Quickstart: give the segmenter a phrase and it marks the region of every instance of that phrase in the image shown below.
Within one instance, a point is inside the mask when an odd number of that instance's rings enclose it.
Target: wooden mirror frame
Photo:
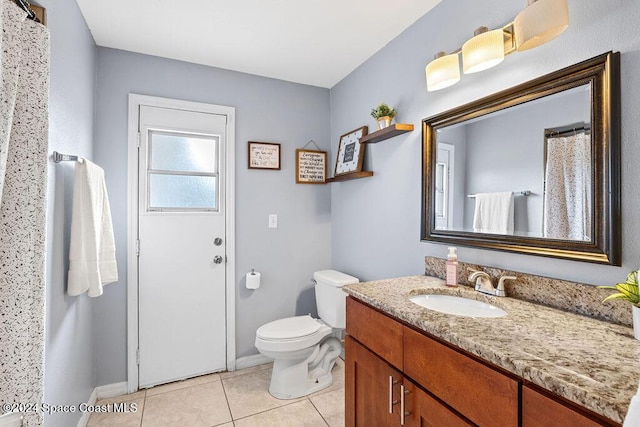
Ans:
[[[440,242],[452,245],[458,245],[614,265],[620,265],[621,260],[620,227],[620,171],[621,167],[620,116],[620,53],[609,52],[596,57],[423,120],[423,163],[421,241]],[[510,235],[501,235],[449,230],[436,230],[435,225],[435,188],[436,130],[523,103],[587,84],[591,90],[591,124],[593,163],[593,240],[588,242],[561,240]]]

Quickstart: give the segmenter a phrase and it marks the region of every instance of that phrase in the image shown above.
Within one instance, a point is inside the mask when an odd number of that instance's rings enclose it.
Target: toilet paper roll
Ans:
[[[251,272],[246,274],[246,288],[249,289],[258,289],[260,286],[261,274],[258,272]]]

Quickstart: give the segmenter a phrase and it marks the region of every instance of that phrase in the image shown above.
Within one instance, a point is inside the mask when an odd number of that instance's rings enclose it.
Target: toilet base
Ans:
[[[333,382],[331,371],[342,350],[342,345],[338,339],[332,337],[325,340],[314,348],[312,354],[304,360],[275,359],[274,362],[271,381],[269,389],[270,394],[276,398],[284,400],[299,398],[321,390],[330,386]]]

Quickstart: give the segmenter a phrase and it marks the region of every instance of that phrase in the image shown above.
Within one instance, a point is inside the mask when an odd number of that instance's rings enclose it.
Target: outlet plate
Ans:
[[[276,214],[271,214],[269,215],[268,224],[269,228],[278,228],[278,215]]]

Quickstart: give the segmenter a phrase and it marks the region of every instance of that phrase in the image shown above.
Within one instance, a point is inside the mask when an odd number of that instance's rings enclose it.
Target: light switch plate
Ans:
[[[278,215],[276,214],[270,214],[269,217],[269,228],[278,228]]]

